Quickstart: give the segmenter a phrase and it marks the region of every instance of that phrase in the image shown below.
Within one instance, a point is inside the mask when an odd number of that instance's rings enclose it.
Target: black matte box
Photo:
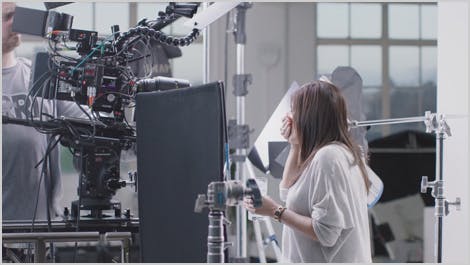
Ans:
[[[207,209],[202,213],[194,213],[194,206],[198,194],[206,194],[208,183],[223,180],[224,117],[223,84],[219,82],[195,87],[165,91],[147,92],[139,93],[136,98],[137,144],[138,189],[139,218],[140,222],[141,262],[186,262],[199,263],[206,262],[207,248],[208,222]]]
[[[15,9],[15,13],[13,18],[12,31],[18,33],[27,34],[44,37],[46,31],[45,27],[47,22],[48,12],[46,11],[27,8],[17,6]]]

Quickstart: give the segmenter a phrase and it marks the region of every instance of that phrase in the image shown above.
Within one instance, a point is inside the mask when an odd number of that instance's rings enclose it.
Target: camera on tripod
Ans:
[[[182,16],[191,17],[197,12],[199,3],[170,3],[165,11],[160,11],[154,20],[143,19],[134,27],[125,32],[121,32],[118,25],[111,26],[112,35],[103,38],[96,31],[73,29],[73,16],[49,10],[45,11],[20,7],[16,8],[12,27],[12,31],[44,37],[48,43],[48,53],[37,59],[33,68],[31,92],[32,102],[38,102],[37,97],[75,102],[83,111],[83,117],[53,117],[45,123],[42,119],[42,113],[39,121],[30,115],[28,122],[21,124],[55,132],[60,138],[61,144],[69,148],[73,153],[75,166],[80,172],[78,190],[79,200],[72,202],[72,217],[80,217],[80,210],[90,210],[90,218],[104,218],[103,210],[114,210],[116,219],[121,217],[120,203],[112,200],[117,190],[135,182],[136,174],[131,182],[120,179],[120,159],[121,151],[130,149],[136,141],[135,128],[126,120],[125,109],[135,107],[135,98],[137,93],[190,87],[189,81],[175,78],[159,77],[150,78],[150,74],[140,75],[135,73],[132,63],[149,64],[148,59],[151,55],[148,47],[151,40],[174,46],[188,46],[200,35],[196,28],[183,37],[170,36],[160,30]],[[34,70],[42,67],[42,73],[38,76]],[[88,106],[88,110],[83,109],[82,105]]]

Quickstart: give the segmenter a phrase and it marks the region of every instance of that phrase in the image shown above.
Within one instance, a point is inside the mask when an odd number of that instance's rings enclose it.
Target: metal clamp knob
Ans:
[[[428,181],[428,177],[426,176],[422,176],[421,185],[421,193],[426,193],[428,188],[432,189],[433,197],[435,197],[434,194],[434,190],[438,185],[438,181],[434,181],[430,182]]]
[[[462,210],[461,209],[461,201],[460,197],[457,197],[455,201],[453,202],[446,201],[446,215],[447,215],[449,211],[448,210],[448,206],[451,205],[455,206],[455,209],[458,211]]]
[[[207,199],[205,194],[199,194],[197,198],[195,203],[194,212],[199,213],[201,213],[204,207],[205,208],[207,206],[207,202],[206,204]]]
[[[428,177],[426,176],[422,176],[421,185],[421,193],[426,193],[427,191],[428,186],[429,188],[428,181]]]
[[[424,121],[426,129],[426,133],[430,133],[436,130],[437,126],[436,115],[435,113],[431,113],[431,111],[426,111],[424,117],[425,115],[425,119]]]

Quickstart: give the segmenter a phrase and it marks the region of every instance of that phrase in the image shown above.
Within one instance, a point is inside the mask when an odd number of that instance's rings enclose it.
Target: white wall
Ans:
[[[300,83],[305,83],[313,78],[313,34],[305,32],[309,30],[313,31],[314,20],[312,3],[268,3],[254,2],[252,8],[247,10],[247,41],[245,49],[245,72],[253,75],[253,82],[248,88],[248,94],[246,98],[246,122],[255,131],[250,135],[250,139],[253,143],[276,106],[292,81],[296,80]],[[224,62],[223,58],[224,46],[225,16],[211,25],[210,56],[210,81],[223,80],[224,76]],[[236,67],[236,49],[232,33],[228,40],[229,45],[228,52],[228,63],[227,114],[228,118],[236,117],[235,106],[235,98],[232,93],[233,91],[232,80]]]
[[[449,114],[457,114],[470,115],[469,103],[469,84],[469,3],[462,1],[440,1],[438,5],[438,88],[437,95],[438,113]],[[468,118],[464,119],[449,119],[448,123],[452,130],[452,136],[444,141],[444,178],[445,196],[452,202],[456,197],[460,197],[462,201],[462,209],[459,213],[452,207],[450,215],[444,218],[443,237],[443,262],[450,262],[469,263],[469,255],[469,190],[469,134],[470,122]]]

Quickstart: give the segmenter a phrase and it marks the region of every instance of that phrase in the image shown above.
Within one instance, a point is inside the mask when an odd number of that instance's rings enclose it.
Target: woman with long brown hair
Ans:
[[[314,81],[304,85],[291,97],[291,114],[284,116],[281,134],[290,142],[290,149],[280,185],[281,200],[285,200],[285,207],[268,197],[263,197],[263,205],[259,208],[254,208],[250,199],[245,199],[245,206],[249,211],[261,215],[269,216],[284,224],[282,242],[283,261],[288,262],[371,262],[369,223],[367,208],[367,196],[369,185],[366,168],[358,145],[353,142],[348,132],[347,113],[345,101],[338,89],[333,84],[322,81]]]

